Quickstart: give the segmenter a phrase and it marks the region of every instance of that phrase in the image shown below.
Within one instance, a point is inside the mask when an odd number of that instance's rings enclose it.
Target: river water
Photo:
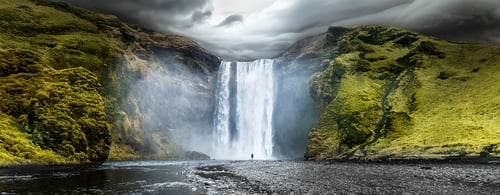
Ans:
[[[77,167],[28,167],[0,168],[0,194],[500,194],[500,164],[483,164],[409,163],[397,164],[338,162],[271,161],[213,161],[145,161],[123,162],[109,162],[99,166]]]
[[[30,194],[28,193],[43,194],[199,194],[204,193],[193,186],[193,183],[187,183],[186,170],[185,166],[193,163],[171,161],[139,161],[135,162],[113,162],[105,163],[100,166],[74,167],[26,167],[6,168],[0,169],[0,190],[2,193]]]

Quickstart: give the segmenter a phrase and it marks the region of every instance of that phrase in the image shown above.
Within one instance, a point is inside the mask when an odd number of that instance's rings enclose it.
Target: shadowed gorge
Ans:
[[[96,13],[60,2],[47,0],[24,0],[14,1],[0,0],[0,165],[37,164],[99,164],[107,160],[144,159],[207,159],[206,154],[218,159],[249,159],[252,153],[256,159],[287,159],[304,157],[311,160],[353,159],[360,160],[470,158],[500,158],[500,90],[500,46],[491,44],[451,42],[388,26],[366,26],[330,27],[327,32],[300,40],[274,58],[234,62],[224,61],[186,37],[165,34],[122,22],[115,16]]]

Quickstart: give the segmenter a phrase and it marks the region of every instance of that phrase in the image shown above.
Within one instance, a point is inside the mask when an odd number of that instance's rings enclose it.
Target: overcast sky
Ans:
[[[500,0],[322,0],[147,0],[65,0],[71,3],[83,6],[92,10],[113,14],[125,21],[138,24],[148,28],[168,33],[183,35],[194,39],[209,50],[225,59],[246,59],[267,58],[275,56],[283,51],[287,47],[299,39],[326,31],[329,26],[342,25],[377,24],[398,26],[426,34],[453,40],[465,40],[500,43]]]

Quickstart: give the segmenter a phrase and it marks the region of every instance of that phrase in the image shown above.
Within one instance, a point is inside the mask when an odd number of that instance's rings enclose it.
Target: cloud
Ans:
[[[211,16],[213,8],[210,0],[144,0],[140,1],[136,0],[108,0],[104,1],[100,0],[65,0],[66,2],[100,12],[113,14],[128,22],[142,25],[146,27],[158,30],[169,31],[164,27],[166,26],[178,28],[188,28],[201,22]]]
[[[437,37],[453,40],[463,40],[500,43],[500,1],[496,0],[382,0],[359,0],[355,2],[347,0],[270,0],[263,1],[257,0],[259,6],[242,6],[246,4],[252,5],[252,1],[222,0],[163,0],[145,0],[141,1],[129,0],[109,0],[104,3],[97,0],[80,1],[76,0],[66,0],[69,2],[84,6],[91,9],[114,14],[127,21],[137,23],[153,29],[187,36],[196,40],[205,47],[226,59],[242,59],[269,58],[277,55],[294,42],[302,38],[324,32],[332,25],[352,25],[371,24],[394,25]],[[223,21],[213,21],[221,17]],[[219,9],[213,5],[225,7]],[[243,9],[246,7],[257,7],[250,9]],[[229,1],[225,5],[222,1]],[[231,5],[235,6],[232,12]]]
[[[234,14],[229,16],[217,25],[217,27],[221,27],[230,25],[236,22],[241,22],[243,21],[243,17],[242,15]]]
[[[456,40],[464,40],[486,42],[491,42],[498,38],[498,34],[500,31],[500,16],[495,14],[500,6],[500,2],[489,0],[468,1],[466,0],[443,0],[439,1],[423,0],[418,0],[394,10],[385,10],[374,15],[370,15],[363,17],[354,18],[343,22],[340,24],[361,24],[368,23],[393,25],[417,31],[426,34],[447,39]]]
[[[191,19],[191,20],[193,23],[197,23],[202,22],[206,20],[212,16],[212,12],[210,11],[196,11],[192,14]]]

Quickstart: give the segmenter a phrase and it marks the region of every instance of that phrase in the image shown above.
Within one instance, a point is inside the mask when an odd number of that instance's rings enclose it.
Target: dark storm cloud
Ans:
[[[353,1],[343,0],[333,0],[329,1],[317,0],[299,0],[285,11],[272,14],[271,15],[281,20],[273,28],[277,30],[273,33],[301,33],[313,28],[318,27],[324,28],[334,23],[349,19],[381,12],[383,11],[399,5],[403,5],[409,2],[408,0],[358,0],[353,3]]]
[[[372,24],[391,25],[409,29],[425,34],[452,40],[461,40],[500,43],[500,1],[496,0],[396,0],[360,0],[356,1],[340,0],[323,1],[319,0],[300,0],[285,10],[269,14],[276,20],[269,22],[270,28],[259,28],[254,32],[265,33],[270,36],[283,36],[301,38],[323,32],[331,25],[353,25]]]
[[[382,0],[375,1],[371,0],[359,0],[355,2],[344,0],[323,1],[319,0],[301,0],[286,10],[286,12],[276,13],[275,17],[282,18],[273,28],[277,30],[273,30],[267,31],[270,33],[280,34],[287,33],[302,33],[317,28],[324,30],[329,26],[334,25],[381,24],[384,25],[393,25],[417,31],[422,33],[450,39],[462,39],[478,41],[489,41],[498,39],[498,32],[500,25],[500,1],[496,0],[478,0],[474,1],[464,0]],[[493,38],[491,35],[497,35]]]
[[[212,12],[210,11],[196,11],[192,14],[191,18],[192,22],[197,23],[202,22],[206,20],[212,16]]]
[[[225,26],[230,25],[236,22],[241,22],[243,21],[243,17],[242,15],[234,14],[236,15],[232,15],[227,17],[221,22],[217,25],[217,27],[221,27]]]
[[[484,42],[495,42],[499,43],[500,21],[500,1],[486,0],[469,1],[463,0],[457,0],[452,3],[448,1],[441,2],[437,1],[433,2],[428,2],[427,9],[429,10],[421,10],[422,13],[413,18],[409,17],[393,24],[418,31],[422,33],[431,35],[447,39],[458,40],[464,40]]]
[[[127,0],[65,0],[66,2],[93,10],[116,15],[125,21],[142,25],[151,28],[161,30],[168,30],[161,28],[168,27],[179,27],[184,28],[193,26],[194,24],[202,21],[211,16],[211,5],[210,0]]]
[[[263,10],[250,13],[232,13],[216,25],[209,24],[209,19],[214,14],[210,0],[146,0],[142,1],[128,0],[110,0],[106,1],[94,0],[79,1],[75,0],[68,1],[96,10],[115,14],[126,20],[144,25],[150,28],[183,35],[193,38],[212,51],[225,58],[238,59],[249,59],[275,56],[291,44],[299,39],[326,31],[329,26],[336,25],[352,25],[371,24],[392,25],[451,40],[463,40],[500,43],[500,0],[359,0],[355,1],[347,0],[276,0],[274,5]],[[253,1],[242,1],[241,3],[251,3]]]

